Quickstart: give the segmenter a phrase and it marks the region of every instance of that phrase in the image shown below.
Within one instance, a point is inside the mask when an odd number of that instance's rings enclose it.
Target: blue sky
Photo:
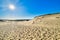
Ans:
[[[35,17],[36,16],[47,14],[51,13],[60,12],[60,0],[0,0],[0,19],[12,19],[10,18],[15,19],[31,19]],[[15,9],[13,10],[9,9],[9,7],[7,7],[11,4],[15,6]]]

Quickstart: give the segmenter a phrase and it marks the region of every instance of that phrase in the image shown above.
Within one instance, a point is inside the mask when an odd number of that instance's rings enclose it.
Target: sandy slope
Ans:
[[[18,22],[12,21],[0,22],[0,40],[60,40],[60,14],[53,14],[55,15],[51,15],[41,16],[37,17],[30,21],[26,21],[20,22],[22,21]]]

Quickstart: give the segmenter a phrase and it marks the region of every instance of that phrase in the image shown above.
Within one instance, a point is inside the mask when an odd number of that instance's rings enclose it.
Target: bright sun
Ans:
[[[9,6],[10,11],[11,10],[15,10],[15,6],[11,4]]]

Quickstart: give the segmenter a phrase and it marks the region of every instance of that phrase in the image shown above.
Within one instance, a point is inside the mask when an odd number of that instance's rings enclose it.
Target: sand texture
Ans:
[[[55,14],[51,15],[39,16],[29,21],[21,21],[23,22],[19,21],[20,22],[14,21],[8,21],[0,22],[0,40],[60,40],[60,14]]]

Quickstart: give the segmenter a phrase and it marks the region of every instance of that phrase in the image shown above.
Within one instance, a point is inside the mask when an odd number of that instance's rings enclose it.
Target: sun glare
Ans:
[[[10,11],[11,10],[15,10],[15,6],[11,4],[9,6]]]

